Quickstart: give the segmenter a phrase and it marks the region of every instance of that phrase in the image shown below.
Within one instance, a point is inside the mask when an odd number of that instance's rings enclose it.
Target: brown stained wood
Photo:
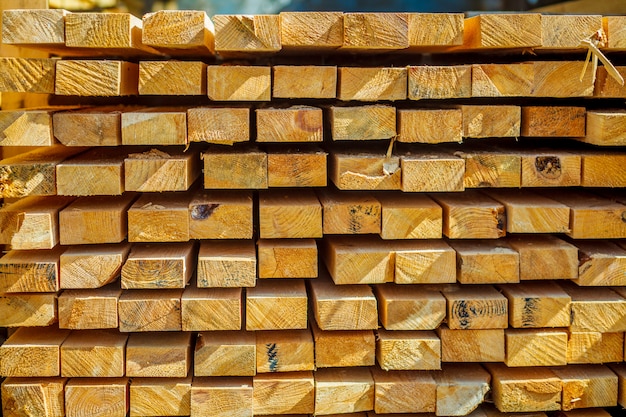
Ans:
[[[427,99],[466,98],[471,97],[472,90],[471,65],[458,65],[456,66],[408,66],[408,99],[413,100]]]
[[[268,154],[255,148],[210,148],[207,152],[200,154],[203,161],[204,189],[264,189],[268,188]]]
[[[118,327],[118,302],[122,292],[118,284],[114,283],[96,290],[92,289],[86,289],[66,290],[61,293],[58,298],[58,305],[59,327],[67,329],[114,329]]]
[[[66,146],[117,146],[122,144],[121,137],[121,120],[122,108],[115,106],[99,106],[82,109],[76,109],[71,111],[57,112],[53,114],[53,127],[54,137],[61,143]]]
[[[456,259],[454,250],[445,242],[441,240],[425,240],[421,241],[397,241],[390,244],[395,258],[394,263],[394,282],[398,284],[431,284],[454,283],[456,280]]]
[[[46,94],[54,94],[55,88],[56,60],[45,58],[30,58],[8,57],[2,57],[0,60],[0,71],[4,74],[0,81],[0,91],[5,92],[35,93]],[[5,102],[7,97],[5,95]]]
[[[533,63],[519,63],[515,64],[472,64],[472,97],[526,97],[531,96],[534,78]]]
[[[190,376],[186,378],[170,378],[166,379],[156,378],[134,378],[131,382],[129,394],[130,408],[129,415],[134,416],[180,415],[189,415],[191,411],[191,403],[190,399],[192,390],[192,378]]]
[[[329,118],[331,129],[331,136],[333,141],[356,140],[366,140],[389,139],[396,136],[396,108],[387,105],[377,104],[352,107],[345,107],[331,106],[329,112]]]
[[[39,148],[4,159],[0,161],[0,194],[3,198],[18,197],[25,197],[31,195],[56,195],[56,180],[55,167],[61,162],[85,150],[85,148],[69,148],[58,145]]]
[[[398,133],[398,142],[409,143],[426,143],[430,144],[452,142],[462,142],[462,111],[459,109],[398,109],[397,113]]]
[[[129,407],[128,394],[130,382],[128,378],[72,378],[67,383],[65,389],[65,405],[66,415],[71,416],[78,416],[89,415],[95,417],[122,417],[127,414]]]
[[[381,369],[386,371],[395,370],[436,370],[441,369],[441,343],[439,339],[433,331],[389,331],[381,329],[377,331],[377,346],[376,351],[377,361]]]
[[[507,243],[500,240],[457,240],[449,243],[456,252],[457,262],[457,279],[459,283],[466,284],[488,284],[517,283],[520,279],[520,257],[519,253],[512,249]]]
[[[68,15],[67,11],[60,9],[49,9],[45,8],[30,10],[30,7],[20,10],[18,6],[13,10],[7,10],[3,11],[2,21],[3,25],[2,30],[2,42],[6,44],[19,45],[61,46],[66,42],[65,33],[64,18]]]
[[[400,168],[400,159],[396,156],[392,156],[388,158],[383,150],[366,152],[364,151],[347,151],[341,151],[331,152],[331,157],[329,161],[330,167],[328,176],[338,189],[343,190],[372,190],[376,189],[385,190],[399,190],[401,186],[401,178],[402,172]]]
[[[127,211],[128,221],[128,242],[169,242],[186,241],[190,240],[189,231],[189,204],[191,196],[186,193],[143,193]]]
[[[626,187],[626,173],[623,168],[626,163],[626,153],[620,152],[608,152],[600,150],[587,150],[581,153],[581,185],[585,187]]]
[[[373,195],[368,193],[348,194],[338,192],[330,190],[320,190],[317,194],[323,210],[323,234],[374,234],[381,233],[381,204]]]
[[[384,239],[437,239],[442,237],[442,208],[427,196],[418,194],[412,195],[386,194],[376,195],[376,199],[380,202],[382,219],[380,236]]]
[[[208,331],[237,330],[241,329],[242,321],[242,288],[216,288],[210,289],[198,288],[193,285],[186,288],[182,295],[181,302],[182,331]]]
[[[451,239],[496,239],[505,235],[506,231],[506,213],[503,205],[490,198],[472,191],[466,191],[462,193],[452,193],[432,194],[431,196],[443,209],[443,234]]]
[[[190,404],[191,415],[202,417],[207,417],[218,416],[222,417],[231,416],[251,416],[253,411],[253,387],[252,378],[234,377],[229,378],[194,378],[191,389]]]
[[[246,289],[246,331],[266,330],[307,329],[307,297],[305,285],[303,280],[261,280],[255,287]]]
[[[621,98],[626,97],[626,86],[621,85],[619,81],[612,77],[604,66],[601,66],[597,69],[595,86],[593,94],[594,97],[607,98]],[[620,75],[624,78],[626,71],[626,67],[622,66],[615,66],[615,68]]]
[[[207,69],[207,92],[209,99],[216,101],[270,101],[271,97],[271,68],[268,66],[256,66],[226,65],[221,66],[209,65]]]
[[[509,325],[514,328],[543,328],[568,327],[570,323],[571,305],[571,297],[559,286],[553,282],[527,282],[514,285],[502,285],[497,287],[508,300],[509,310]]]
[[[348,368],[344,369],[318,369],[315,373],[315,412],[319,415],[328,415],[364,412],[372,410],[374,406],[374,381],[369,369],[363,368]]]
[[[421,288],[417,286],[401,286],[393,284],[374,285],[374,291],[378,304],[380,324],[387,330],[435,330],[446,317],[446,300],[440,292]]]
[[[250,109],[245,107],[197,107],[187,109],[187,133],[189,142],[204,142],[216,144],[230,145],[240,142],[246,142],[250,141]]]
[[[54,94],[64,96],[94,96],[111,97],[137,95],[138,91],[138,65],[130,62],[109,60],[61,60],[56,63],[56,72]]]
[[[378,329],[378,312],[376,299],[370,287],[366,285],[349,285],[339,286],[334,284],[328,277],[324,276],[310,282],[310,290],[312,309],[318,327],[322,330],[361,330]]]
[[[487,105],[483,106],[471,105],[463,105],[461,107],[463,114],[463,137],[469,138],[510,137],[520,137],[521,115],[521,107],[517,106],[501,105]]]
[[[160,10],[153,13],[144,14],[142,18],[143,27],[142,36],[143,44],[162,50],[171,55],[184,55],[191,54],[203,56],[214,54],[214,29],[213,24],[206,12],[199,10]]]
[[[181,302],[182,290],[166,289],[155,290],[149,289],[147,290],[127,290],[123,292],[119,299],[118,305],[119,323],[119,328],[120,332],[144,332],[167,331],[181,331],[182,327],[181,320]]]
[[[548,235],[535,235],[533,236],[517,236],[508,238],[507,243],[515,250],[519,253],[520,261],[520,280],[578,279],[578,251],[577,247],[554,236]]]
[[[377,368],[373,368],[372,372],[375,384],[375,391],[374,410],[376,414],[397,413],[434,413],[436,405],[436,391],[437,385],[431,373],[416,371],[384,371]],[[421,395],[414,395],[417,391]]]
[[[465,164],[464,160],[454,155],[443,152],[427,152],[406,153],[400,157],[400,165],[402,173],[402,179],[401,190],[405,192],[439,192],[464,191],[463,179],[465,174]]]
[[[57,143],[52,133],[52,120],[53,114],[56,110],[53,107],[48,109],[16,110],[4,110],[0,111],[0,146],[50,146]]]
[[[518,151],[521,156],[521,187],[564,187],[579,186],[581,183],[581,156],[576,154],[563,151],[556,151],[536,149],[538,150]]]
[[[64,389],[67,379],[55,377],[51,378],[35,378],[9,377],[2,382],[2,393],[3,415],[7,417],[18,417],[22,412],[22,410],[27,409],[34,414],[46,417],[62,417],[65,415],[64,404]]]
[[[181,243],[157,244],[134,244],[121,270],[121,289],[178,288],[185,288],[195,270],[197,262],[194,242],[179,242]]]
[[[206,64],[198,61],[141,61],[139,65],[138,88],[138,94],[143,95],[182,96],[199,96],[206,95]]]
[[[131,193],[120,196],[110,197],[93,196],[89,197],[80,197],[59,212],[59,228],[60,244],[65,245],[119,243],[125,240],[127,236],[127,211],[137,196]]]
[[[562,410],[567,411],[577,409],[608,407],[616,406],[618,398],[618,376],[608,367],[604,365],[581,365],[577,366],[572,366],[553,368],[553,372],[561,379],[563,385],[562,404]]]
[[[281,12],[279,15],[280,19],[281,37],[282,46],[286,51],[315,50],[331,50],[341,47],[343,43],[343,13],[338,12],[310,11],[308,12]]]
[[[58,195],[91,196],[97,195],[120,196],[125,192],[124,179],[124,161],[128,154],[128,149],[120,147],[104,150],[98,146],[77,156],[72,157],[56,165],[56,186]]]
[[[516,14],[510,13],[503,13],[501,14],[480,14],[470,18],[466,18],[464,24],[464,34],[463,47],[470,49],[492,49],[515,48],[530,48],[542,46],[542,16],[537,13]]]
[[[604,111],[598,111],[592,110],[587,112],[587,129],[585,137],[577,138],[580,141],[600,146],[619,146],[626,144],[626,134],[624,134],[624,126],[626,126],[626,113],[620,110]]]
[[[442,415],[457,416],[469,415],[473,417],[489,417],[493,414],[483,415],[481,412],[484,406],[480,406],[485,400],[490,388],[491,376],[485,369],[478,364],[443,364],[441,371],[433,373],[437,385],[436,396],[437,400],[436,409],[438,414]],[[471,413],[476,409],[476,413]],[[492,416],[497,417],[497,413]],[[530,417],[539,417],[537,416],[527,416]]]
[[[509,368],[502,364],[487,364],[487,369],[492,377],[492,393],[495,405],[500,410],[507,413],[516,412],[555,411],[561,409],[562,386],[560,378],[550,369],[538,367],[530,368],[526,367],[518,368]]]
[[[58,244],[54,249],[48,250],[31,250],[27,251],[17,250],[10,250],[0,258],[0,292],[5,293],[10,293],[33,292],[42,293],[57,292],[59,289],[59,258],[65,249]]]
[[[225,331],[203,332],[199,333],[196,343],[194,357],[194,376],[252,376],[256,374],[256,332],[243,331]]]
[[[296,330],[260,331],[256,332],[256,372],[259,374],[273,372],[311,371],[315,369],[314,361],[314,350],[313,339],[310,330]]]
[[[322,205],[312,190],[302,190],[297,193],[278,191],[261,192],[259,196],[259,236],[263,239],[286,238],[319,238],[323,237],[322,226]]]
[[[276,142],[280,143],[291,142],[323,142],[323,117],[321,108],[309,106],[291,106],[286,108],[261,108],[255,110],[256,116],[256,143],[271,142]]]
[[[215,52],[219,55],[225,57],[234,57],[257,53],[274,53],[281,50],[281,34],[280,19],[279,15],[231,15],[216,15],[211,18],[215,26]]]
[[[50,325],[57,321],[57,297],[56,293],[5,293],[0,296],[0,326],[11,328],[18,327],[45,327]]]
[[[254,287],[256,283],[257,271],[257,260],[254,242],[250,241],[221,241],[217,242],[203,241],[200,245],[198,255],[197,278],[197,284],[199,288],[216,287]]]
[[[463,181],[465,188],[519,188],[521,185],[521,156],[515,152],[504,150],[482,149],[474,150],[468,150],[458,151],[453,154],[465,160],[465,173]]]
[[[364,236],[358,240],[351,236],[332,236],[325,239],[321,258],[325,264],[335,284],[339,285],[346,284],[369,284],[389,282],[394,282],[394,266],[393,245],[374,236]]]
[[[596,364],[618,362],[622,362],[624,358],[624,332],[613,333],[587,332],[569,331],[569,337],[567,355],[568,364]]]
[[[464,286],[457,289],[449,291],[443,291],[447,306],[447,327],[452,330],[463,329],[503,329],[508,327],[508,299],[499,292],[492,286]]]
[[[315,362],[317,368],[355,367],[361,366],[373,366],[375,363],[375,336],[374,332],[370,330],[352,331],[322,331],[313,320],[311,326],[314,339],[315,351]]]
[[[58,215],[61,210],[73,201],[73,198],[56,196],[43,197],[31,196],[18,200],[13,203],[4,205],[0,210],[0,243],[10,245],[12,249],[20,250],[41,249],[51,249],[59,243],[59,235],[60,231]]]
[[[185,332],[145,332],[143,333],[134,333],[129,336],[126,348],[126,376],[133,377],[157,377],[180,378],[186,377],[190,369],[192,360],[192,334]]]
[[[272,68],[273,77],[272,96],[275,98],[287,98],[294,99],[299,98],[322,99],[334,99],[337,94],[337,66],[289,65],[274,65]],[[281,15],[281,20],[285,20],[284,16],[287,14],[304,18],[301,14],[307,13],[295,13],[283,12]],[[283,31],[287,30],[283,26]],[[304,36],[308,35],[303,33]]]
[[[344,27],[343,32],[343,43],[342,50],[353,52],[379,52],[405,49],[409,47],[408,36],[408,13],[344,13],[343,18]]]
[[[155,149],[139,153],[130,153],[124,161],[124,186],[127,191],[155,192],[174,191],[187,191],[201,174],[199,151],[187,151],[179,149],[171,149],[167,148],[166,151]]]
[[[312,414],[314,411],[315,395],[314,397],[315,385],[312,371],[303,371],[301,372],[293,372],[260,374],[253,377],[253,415],[289,414],[287,413],[302,414]]]
[[[506,354],[505,363],[508,367],[524,367],[555,366],[566,365],[567,361],[567,352],[568,334],[566,330],[560,329],[505,329]]]
[[[625,285],[626,279],[622,272],[626,266],[626,249],[608,241],[577,241],[574,245],[578,248],[579,258],[578,279],[574,281],[577,285],[584,286],[620,286]]]
[[[71,332],[67,330],[60,330],[54,326],[48,327],[20,327],[0,347],[0,371],[3,376],[12,377],[53,377],[60,376],[60,349],[63,342]]]
[[[60,256],[60,288],[64,289],[99,288],[115,280],[119,275],[121,268],[127,257],[130,250],[130,244],[126,243],[116,244],[92,246],[69,246]]]
[[[241,191],[237,192],[229,191],[200,191],[193,195],[189,204],[189,231],[190,239],[250,239],[253,235],[253,201],[251,192]]]
[[[598,31],[603,29],[602,15],[554,15],[546,14],[541,16],[542,49],[576,49],[581,48],[581,40],[588,39]]]
[[[591,67],[587,68],[582,80],[580,80],[584,63],[581,61],[535,61],[533,65],[534,69],[534,83],[532,96],[537,97],[552,97],[557,98],[580,97],[588,97],[593,95],[594,90],[593,75]]]
[[[268,187],[325,187],[327,184],[327,153],[319,148],[314,148],[309,150],[301,149],[290,149],[272,151],[268,153]]]
[[[318,274],[318,251],[316,241],[312,239],[261,239],[257,241],[258,263],[258,278],[317,278]]]
[[[391,67],[367,68],[359,67],[340,67],[338,70],[339,81],[337,99],[344,101],[361,101],[370,102],[383,100],[388,101],[405,100],[407,96],[407,69],[402,67],[399,68]]]
[[[626,327],[626,300],[621,291],[619,293],[608,288],[600,287],[578,287],[573,284],[565,283],[561,283],[562,288],[571,298],[571,322],[569,328],[571,332],[600,332],[605,333],[624,332]]]
[[[65,340],[61,346],[60,352],[62,377],[120,377],[125,375],[125,351],[128,335],[120,333],[116,330],[84,330],[82,331],[73,331]]]
[[[121,118],[121,123],[122,145],[187,145],[187,131],[186,110],[181,108],[170,108],[157,107],[133,111],[123,112]]]
[[[434,48],[442,48],[459,45],[463,44],[463,35],[464,27],[463,23],[464,17],[462,13],[408,13],[408,43],[411,50],[427,49]]]
[[[585,136],[586,122],[585,123],[586,111],[585,107],[565,106],[523,106],[521,112],[521,136],[530,137],[580,137]]]

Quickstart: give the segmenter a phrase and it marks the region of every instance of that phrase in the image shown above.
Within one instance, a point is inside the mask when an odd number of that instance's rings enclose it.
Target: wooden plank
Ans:
[[[610,333],[569,331],[569,337],[567,355],[568,364],[584,364],[621,362],[624,358],[624,333]]]
[[[256,332],[256,373],[306,371],[311,371],[315,369],[314,358],[314,350],[313,339],[310,330],[296,330],[260,331]]]
[[[320,369],[315,372],[315,411],[316,415],[330,415],[363,412],[373,410],[374,406],[374,380],[369,370],[365,368],[348,368],[339,370],[329,369]]]
[[[287,98],[294,99],[299,98],[322,99],[334,99],[337,95],[337,66],[291,65],[273,65],[272,70],[273,79],[272,94],[273,98]],[[291,15],[286,20],[291,20],[301,19],[302,24],[306,17],[307,12],[297,13],[281,12],[281,21],[285,21],[285,15]],[[290,40],[282,39],[283,44],[286,48],[285,42]],[[302,37],[310,35],[307,33],[301,33]],[[282,27],[283,32],[291,29]],[[330,12],[329,14],[338,14]],[[297,16],[292,19],[291,16]],[[319,23],[324,24],[321,20]],[[295,20],[292,24],[296,24]],[[318,14],[325,14],[321,12]]]
[[[128,242],[172,242],[189,240],[189,204],[191,196],[185,193],[175,193],[143,193],[133,204],[127,212],[128,218]]]
[[[471,97],[472,83],[470,65],[459,65],[455,66],[408,66],[408,97],[410,100],[431,99],[438,99],[467,98]]]
[[[39,93],[42,94],[53,94],[55,90],[56,60],[45,58],[30,58],[8,57],[2,57],[0,60],[0,70],[4,74],[0,82],[0,91],[5,92]]]
[[[567,365],[567,352],[568,334],[565,330],[559,329],[505,329],[505,335],[506,351],[505,364],[509,367],[529,367],[552,366]]]
[[[614,373],[606,365],[581,365],[577,366],[571,366],[554,368],[553,371],[561,380],[563,385],[562,402],[562,410],[567,411],[575,409],[581,409],[598,407],[608,407],[617,406],[618,392],[618,376]]]
[[[314,239],[261,239],[257,241],[258,264],[258,278],[316,278],[318,275],[318,253],[317,244]]]
[[[323,124],[322,109],[317,107],[297,105],[284,108],[261,108],[255,110],[256,118],[256,143],[277,142],[281,143],[290,142],[323,142]]]
[[[606,47],[610,49],[614,49],[623,50],[626,46],[626,34],[623,29],[624,17],[622,16],[603,16],[603,28],[607,36],[607,43]],[[607,15],[610,13],[602,13]]]
[[[366,330],[378,328],[378,312],[376,300],[370,287],[366,285],[335,285],[328,276],[324,276],[309,282],[310,294],[313,313],[318,326],[322,330]]]
[[[128,397],[128,392],[129,378],[73,378],[68,381],[65,388],[65,409],[67,416],[77,416],[90,415],[94,417],[121,417],[126,416],[129,408]]]
[[[577,138],[580,141],[600,146],[619,146],[626,144],[626,136],[624,133],[624,126],[626,126],[626,113],[620,110],[591,110],[587,112],[587,129],[585,137]]]
[[[144,332],[167,331],[181,331],[182,327],[180,310],[181,302],[182,290],[168,289],[157,290],[149,289],[147,290],[127,290],[123,292],[119,299],[118,305],[119,323],[119,330],[122,332]]]
[[[392,244],[383,241],[379,238],[374,236],[365,236],[357,241],[353,236],[332,236],[324,239],[324,245],[321,259],[324,261],[335,284],[339,285],[348,284],[369,284],[389,282],[393,282],[394,276],[394,261]]]
[[[526,282],[522,284],[497,286],[503,295],[508,299],[509,313],[508,321],[512,328],[543,328],[568,327],[571,320],[571,297],[559,286],[553,282]]]
[[[192,196],[189,206],[189,229],[190,239],[251,239],[253,234],[253,205],[252,194],[248,192],[214,191],[200,191]]]
[[[165,245],[155,244],[139,244],[133,245],[128,257],[121,270],[121,289],[178,288],[185,288],[195,270],[196,262],[195,242],[181,242],[179,243],[169,243]]]
[[[249,54],[262,53],[268,54],[277,52],[281,50],[281,40],[280,15],[247,15],[225,14],[212,16],[212,20],[215,26],[215,52],[219,55],[226,58],[244,56]]]
[[[54,326],[48,327],[20,327],[0,347],[0,371],[3,376],[30,377],[53,377],[60,376],[60,347],[69,334],[70,330],[60,330]]]
[[[207,152],[201,154],[201,158],[204,162],[203,168],[204,180],[204,188],[209,189],[263,189],[268,188],[268,157],[266,153],[255,148],[251,147],[249,148],[209,148]]]
[[[187,145],[187,132],[186,109],[174,108],[155,107],[140,110],[125,112],[121,114],[121,123],[122,145]]]
[[[432,194],[431,197],[443,208],[443,232],[449,239],[496,239],[506,234],[506,214],[503,205],[482,194],[470,190],[463,193],[450,193]]]
[[[206,64],[199,61],[142,61],[139,63],[138,88],[138,94],[143,95],[186,96],[201,96],[206,95]]]
[[[477,364],[443,364],[440,372],[433,373],[437,384],[436,397],[437,398],[436,409],[438,415],[460,416],[469,415],[473,417],[480,417],[481,415],[470,414],[484,401],[486,395],[490,389],[491,375],[483,368]]]
[[[322,226],[322,206],[313,191],[304,189],[296,193],[279,191],[267,191],[259,193],[259,235],[261,239],[288,238],[319,238],[323,237]]]
[[[484,138],[495,137],[499,138],[506,137],[519,137],[521,125],[521,107],[512,105],[485,105],[481,106],[475,105],[461,105],[463,116],[463,137],[470,138]]]
[[[534,74],[533,63],[516,63],[512,64],[472,64],[472,97],[529,97],[532,93]]]
[[[246,107],[195,107],[187,109],[187,133],[189,142],[204,142],[218,144],[230,145],[240,142],[246,142],[250,141],[250,109]]]
[[[185,332],[144,332],[142,333],[134,333],[129,336],[126,348],[126,375],[130,377],[157,377],[180,378],[186,377],[191,366],[192,358],[192,334]]]
[[[441,240],[426,240],[422,241],[415,241],[397,242],[393,243],[392,248],[395,258],[394,267],[394,282],[398,284],[431,284],[454,283],[456,280],[456,255],[454,250],[445,242]]]
[[[312,414],[314,410],[315,397],[314,392],[315,387],[313,374],[310,370],[301,372],[293,372],[260,374],[253,377],[253,415],[264,415],[293,413],[298,414]]]
[[[193,285],[187,287],[183,293],[181,300],[182,331],[208,331],[237,330],[241,329],[242,321],[242,288],[213,288],[209,289],[199,288]]]
[[[271,97],[271,68],[267,66],[217,65],[209,65],[207,69],[207,92],[209,99],[216,101],[270,101]]]
[[[48,326],[57,321],[57,297],[56,293],[15,293],[13,294],[9,293],[0,295],[0,325],[3,327],[43,327]]]
[[[571,298],[571,308],[572,312],[571,317],[570,330],[574,332],[600,332],[604,333],[615,332],[624,332],[626,329],[626,300],[623,296],[608,288],[600,287],[588,288],[590,287],[578,287],[572,284],[568,285],[564,281],[561,285]]]
[[[393,284],[381,284],[373,286],[378,304],[380,324],[387,330],[434,330],[441,324],[446,317],[446,301],[440,292],[421,288],[417,286],[406,287]]]
[[[96,290],[90,289],[84,289],[66,290],[61,293],[58,298],[58,309],[59,327],[67,329],[114,329],[118,327],[118,302],[122,292],[118,284],[114,283]]]
[[[626,278],[623,273],[626,263],[626,250],[608,241],[576,241],[574,245],[578,248],[579,260],[578,279],[573,282],[581,286],[619,286],[626,285]]]
[[[602,15],[554,15],[546,14],[541,16],[542,49],[577,49],[581,48],[581,40],[590,38],[603,27]]]
[[[619,81],[612,77],[604,66],[601,66],[597,69],[595,86],[593,94],[594,97],[609,98],[622,98],[626,96],[626,87],[622,85]],[[622,66],[615,66],[616,71],[621,75],[622,79],[626,73],[626,67]]]
[[[270,330],[293,329],[307,329],[307,297],[305,285],[303,280],[261,280],[255,287],[246,289],[246,330]]]
[[[30,412],[43,417],[62,417],[65,415],[64,404],[64,389],[67,378],[32,378],[10,377],[2,381],[2,393],[3,415],[10,417],[17,417],[24,409],[28,409]]]
[[[510,237],[506,242],[519,253],[520,261],[520,280],[565,279],[578,279],[578,251],[576,247],[553,236],[545,235],[540,235],[536,236]]]
[[[187,191],[201,174],[199,153],[197,150],[187,151],[180,149],[170,149],[166,151],[155,149],[139,153],[130,153],[124,161],[124,186],[127,191],[157,192],[172,191]]]
[[[612,364],[608,367],[617,375],[618,379],[618,405],[623,406],[622,404],[626,403],[625,399],[626,392],[624,392],[623,387],[626,382],[625,377],[626,379],[626,367],[622,364]]]
[[[2,43],[20,46],[34,46],[47,47],[63,46],[66,40],[65,35],[65,18],[68,14],[67,10],[57,9],[49,9],[45,8],[39,9],[29,10],[30,8],[20,9],[19,7],[14,10],[4,10],[2,20],[3,25],[2,30]]]
[[[327,184],[327,153],[320,148],[305,149],[299,148],[287,148],[283,149],[273,150],[268,153],[267,172],[268,170],[268,187],[325,187]]]
[[[124,160],[128,155],[128,148],[113,148],[103,152],[99,146],[74,157],[68,159],[56,165],[56,186],[58,195],[65,195],[88,196],[96,195],[119,196],[125,191],[124,180]]]
[[[355,67],[340,67],[338,70],[339,81],[337,99],[344,101],[360,101],[371,102],[384,100],[388,101],[405,100],[407,96],[407,69],[402,67],[379,67],[375,68]]]
[[[386,371],[395,370],[436,370],[441,369],[441,343],[439,339],[433,331],[389,331],[381,329],[377,331],[377,342],[376,355],[377,361],[381,369]]]
[[[593,77],[593,72],[589,69],[585,72],[582,80],[580,80],[584,63],[581,61],[535,61],[533,65],[535,71],[534,76],[533,97],[552,97],[556,98],[579,97],[588,97],[593,95],[594,88]]]
[[[343,34],[343,45],[341,49],[346,51],[362,53],[367,52],[379,52],[399,50],[408,48],[408,13],[388,13],[344,13],[343,20],[344,25]]]
[[[345,331],[322,331],[313,320],[311,326],[314,339],[315,351],[315,363],[317,368],[327,368],[369,366],[375,365],[375,336],[373,331],[369,330]]]
[[[197,284],[199,288],[214,287],[254,287],[256,283],[257,271],[257,258],[254,243],[250,241],[221,241],[217,242],[203,241],[200,245],[198,255],[197,278]]]
[[[387,105],[377,104],[349,107],[331,106],[329,110],[329,117],[331,128],[332,141],[357,140],[366,140],[389,139],[396,136],[396,108]]]
[[[505,358],[505,338],[503,329],[463,329],[457,330],[449,329],[446,325],[442,325],[437,329],[437,333],[441,341],[442,353],[442,362],[503,362]]]
[[[123,195],[102,197],[98,196],[80,197],[59,212],[59,240],[62,245],[69,245],[107,243],[119,243],[125,240],[127,236],[126,213],[136,197],[133,193]]]
[[[420,194],[410,195],[386,194],[376,195],[376,199],[380,202],[382,220],[380,236],[384,239],[437,239],[442,237],[442,211],[441,207],[428,197]]]
[[[194,357],[194,366],[193,371],[195,376],[252,376],[256,374],[256,332],[237,331],[200,332],[196,342]]]
[[[542,16],[537,13],[503,13],[501,14],[480,14],[470,18],[466,18],[464,22],[464,32],[463,47],[471,49],[493,49],[516,48],[532,48],[542,46]]]
[[[128,96],[138,94],[138,65],[133,63],[119,60],[60,60],[56,64],[55,86],[54,91],[55,95],[70,96],[100,96],[105,97]]]
[[[521,110],[521,135],[527,137],[576,137],[585,136],[586,128],[586,110],[584,107],[568,106],[523,106]]]
[[[398,137],[398,142],[409,143],[427,143],[432,144],[436,143],[457,142],[462,142],[462,113],[461,109],[397,109]]]
[[[373,368],[372,372],[375,384],[375,392],[374,409],[376,414],[395,413],[434,413],[436,405],[436,383],[432,375],[429,373],[417,371],[384,371],[377,368]],[[419,396],[411,393],[420,392]]]
[[[56,196],[44,197],[33,196],[24,198],[0,208],[0,243],[10,245],[14,249],[18,250],[41,249],[51,249],[59,243],[59,224],[58,215],[63,208],[72,202],[74,198]]]
[[[331,152],[330,165],[328,176],[338,189],[343,190],[372,190],[376,189],[385,190],[399,190],[401,187],[401,178],[402,172],[400,168],[400,159],[396,156],[387,157],[386,153],[383,149],[377,150],[365,151],[347,150],[338,150]]]
[[[65,289],[99,288],[115,280],[118,276],[130,250],[130,244],[126,243],[116,244],[92,246],[72,246],[62,253],[60,257],[60,288]]]
[[[323,234],[372,234],[381,233],[381,204],[373,195],[368,193],[348,194],[325,189],[326,190],[320,190],[317,194],[323,210]]]
[[[229,378],[194,378],[191,389],[190,409],[192,415],[201,417],[220,416],[218,417],[235,416],[248,416],[252,415],[253,405],[253,387],[252,378],[234,377]]]
[[[620,152],[608,152],[601,150],[585,150],[581,155],[581,185],[585,187],[626,187],[626,175],[624,172],[623,167],[626,162],[626,153]]]
[[[440,49],[452,46],[460,45],[463,43],[464,17],[463,13],[408,13],[408,42],[410,50],[432,49]]]
[[[569,207],[545,196],[533,193],[528,190],[507,190],[499,189],[497,190],[485,190],[485,194],[504,205],[506,212],[506,230],[510,233],[565,233],[569,231],[570,213]]]
[[[202,56],[214,53],[214,29],[213,24],[206,12],[199,10],[160,10],[153,13],[147,13],[143,15],[142,20],[143,25],[142,38],[143,44],[156,48],[171,55],[198,55]]]
[[[303,50],[323,51],[337,49],[343,45],[343,33],[344,29],[343,18],[343,13],[339,12],[313,11],[305,12],[280,12],[281,43],[284,51]]]
[[[45,109],[28,109],[4,110],[0,111],[0,146],[51,146],[57,143],[52,133],[52,119],[54,112],[62,108],[47,108]]]
[[[61,346],[60,352],[62,377],[119,377],[124,376],[125,368],[125,351],[128,335],[120,333],[116,330],[83,330],[81,331],[73,331],[65,340]]]
[[[56,180],[55,167],[64,160],[85,150],[85,148],[70,148],[57,145],[49,147],[38,148],[0,161],[0,193],[3,198],[18,197],[24,197],[30,195],[56,195]]]
[[[114,106],[110,107],[102,106],[94,107],[63,112],[58,112],[53,115],[53,130],[55,138],[65,146],[117,146],[122,144],[121,137],[121,115],[124,108]]]
[[[65,248],[57,245],[54,249],[48,250],[32,250],[28,251],[16,250],[10,250],[0,258],[0,292],[4,293],[27,292],[37,292],[41,293],[57,292],[59,288],[59,257]]]
[[[533,149],[533,150],[518,151],[521,156],[521,187],[564,187],[579,186],[581,183],[581,156],[565,151]]]
[[[446,321],[448,328],[452,330],[463,329],[504,329],[508,327],[508,299],[492,286],[461,286],[460,288],[449,291],[442,292],[446,299],[447,309]]]
[[[431,192],[464,191],[463,179],[465,174],[465,161],[457,156],[443,152],[427,152],[410,152],[400,157],[400,165],[402,172],[402,179],[401,190],[405,192]]]
[[[454,155],[464,159],[465,161],[465,174],[463,180],[464,188],[519,188],[521,185],[521,156],[514,152],[502,149],[498,150],[485,148],[485,149],[455,151]]]
[[[130,405],[129,416],[142,416],[181,415],[189,415],[191,411],[191,403],[192,377],[186,378],[171,378],[167,379],[155,378],[133,378],[130,385],[129,398]]]

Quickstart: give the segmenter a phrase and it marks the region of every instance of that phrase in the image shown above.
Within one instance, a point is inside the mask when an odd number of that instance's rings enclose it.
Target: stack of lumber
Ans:
[[[49,52],[53,58],[0,58],[0,91],[53,95],[49,107],[0,111],[0,146],[37,148],[0,161],[0,243],[8,246],[0,261],[0,326],[9,327],[9,336],[0,347],[3,416],[127,416],[377,415],[462,416],[608,416],[608,408],[626,405],[625,327],[626,323],[626,88],[621,77],[626,76],[626,17],[513,14],[489,15],[319,12],[253,16],[227,15],[209,17],[199,11],[163,11],[137,18],[127,14],[70,13],[62,10],[10,10],[3,12],[3,43]],[[616,66],[585,66],[586,50],[602,50]]]

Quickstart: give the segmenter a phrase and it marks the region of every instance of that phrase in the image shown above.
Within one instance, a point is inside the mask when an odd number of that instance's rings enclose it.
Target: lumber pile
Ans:
[[[26,151],[0,161],[0,243],[7,248],[0,260],[0,325],[10,330],[0,349],[3,416],[66,416],[376,415],[397,414],[488,417],[509,415],[608,416],[607,408],[625,406],[626,246],[626,64],[619,52],[626,48],[625,16],[512,14],[489,15],[325,12],[209,16],[199,11],[161,11],[138,18],[128,14],[71,13],[63,10],[29,9],[3,11],[3,43],[53,54],[52,58],[0,57],[0,92],[51,94],[49,106],[0,111],[0,144]],[[600,66],[585,63],[586,50],[603,51],[610,59]]]

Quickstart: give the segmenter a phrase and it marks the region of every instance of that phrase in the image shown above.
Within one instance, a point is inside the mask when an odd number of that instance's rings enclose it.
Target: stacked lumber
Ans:
[[[626,48],[625,16],[488,15],[324,12],[209,16],[200,11],[163,11],[142,16],[35,9],[3,12],[3,42],[53,54],[54,58],[0,58],[0,91],[51,94],[50,106],[0,111],[0,144],[26,150],[0,162],[0,243],[7,248],[0,260],[0,325],[10,330],[0,349],[3,415],[80,416],[351,415],[495,416],[608,415],[608,408],[626,405],[625,335],[626,329],[626,94],[619,52]],[[604,51],[615,65],[585,65],[587,50]]]

